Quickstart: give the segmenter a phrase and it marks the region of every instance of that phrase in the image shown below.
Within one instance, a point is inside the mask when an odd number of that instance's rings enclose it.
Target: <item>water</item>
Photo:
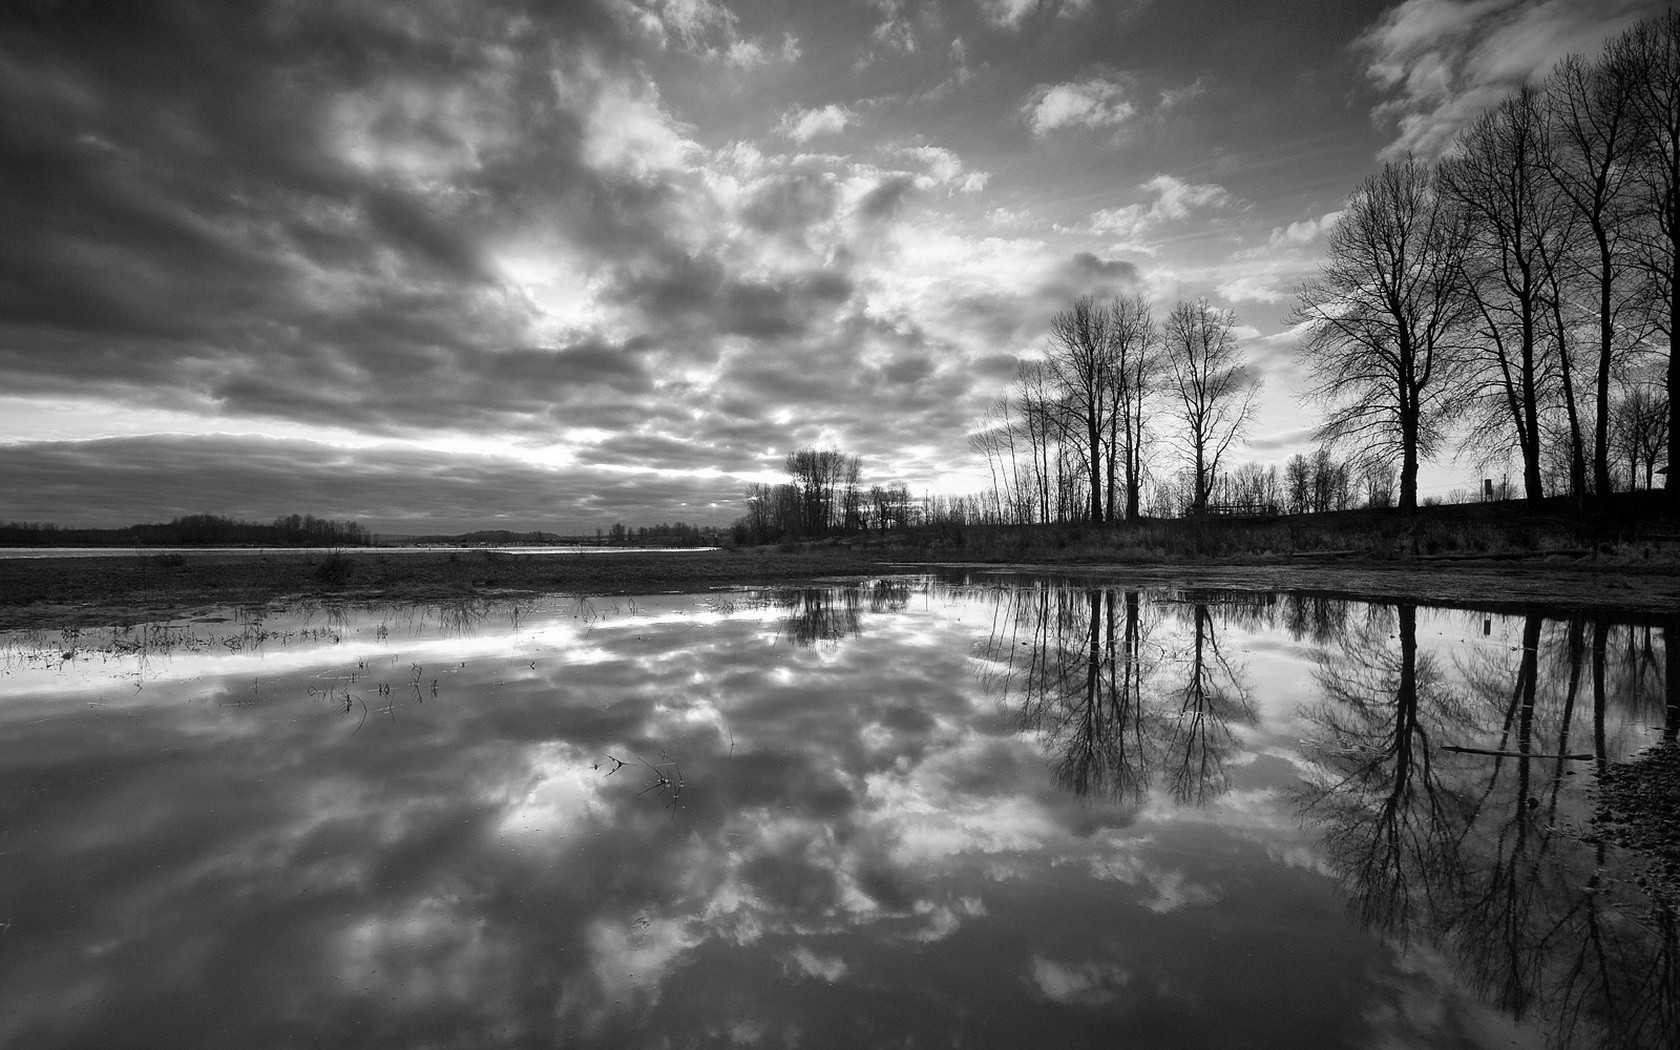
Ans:
[[[534,1045],[1445,1046],[1671,1045],[1680,995],[1676,925],[1638,893],[1629,857],[1584,837],[1594,769],[1635,755],[1672,725],[1662,629],[1251,594],[1062,587],[1021,577],[883,579],[859,586],[510,605],[307,607],[137,627],[14,633],[0,647],[0,1046]],[[1585,760],[1448,752],[1445,745],[1530,755],[1588,754]]]

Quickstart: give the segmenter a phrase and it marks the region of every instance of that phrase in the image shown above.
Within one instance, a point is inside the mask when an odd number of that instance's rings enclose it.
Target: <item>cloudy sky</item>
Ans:
[[[1511,87],[1664,6],[1631,0],[1260,0],[1240,4],[1210,0],[720,0],[125,2],[21,0],[0,12],[0,518],[109,526],[203,511],[261,520],[292,511],[358,519],[385,531],[497,527],[589,531],[615,522],[729,522],[746,481],[770,479],[791,448],[830,444],[863,456],[866,480],[947,493],[980,485],[965,439],[1022,358],[1040,350],[1048,316],[1078,294],[1147,290],[1163,306],[1201,294],[1234,309],[1269,385],[1248,458],[1274,462],[1311,446],[1286,313],[1349,189],[1388,156],[1441,151],[1456,128]],[[1443,490],[1470,480],[1450,465],[1425,480]]]

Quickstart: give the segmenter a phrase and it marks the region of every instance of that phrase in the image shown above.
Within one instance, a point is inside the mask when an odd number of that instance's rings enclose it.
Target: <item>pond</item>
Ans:
[[[1641,896],[1632,857],[1590,835],[1592,779],[1676,730],[1665,630],[1636,623],[1493,614],[1276,594],[1071,585],[1027,576],[947,574],[820,587],[492,604],[271,608],[131,627],[0,636],[0,1046],[991,1046],[1671,1046],[1680,1030],[1680,940],[1673,917]]]

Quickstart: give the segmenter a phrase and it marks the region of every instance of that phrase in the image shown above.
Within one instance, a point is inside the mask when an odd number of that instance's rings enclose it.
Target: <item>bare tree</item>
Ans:
[[[789,453],[783,465],[800,497],[800,534],[809,536],[822,535],[837,527],[848,527],[848,510],[854,517],[858,502],[857,489],[860,470],[859,457],[847,455],[836,449],[821,450],[806,448]]]
[[[1612,424],[1609,440],[1618,459],[1627,465],[1629,489],[1637,489],[1642,465],[1645,489],[1652,487],[1656,466],[1667,445],[1668,400],[1656,387],[1635,383],[1611,406]]]
[[[1205,298],[1194,302],[1178,301],[1166,321],[1164,339],[1166,371],[1181,431],[1180,440],[1193,468],[1194,490],[1191,506],[1195,512],[1205,511],[1222,458],[1252,422],[1259,381],[1242,362],[1234,331],[1236,320],[1234,312],[1214,308]]]
[[[1680,285],[1675,276],[1680,267],[1680,13],[1671,10],[1637,25],[1610,45],[1609,61],[1626,65],[1635,123],[1635,139],[1639,144],[1634,170],[1644,235],[1640,257],[1660,299],[1654,320],[1668,340],[1666,387],[1668,406],[1667,433],[1670,470],[1665,483],[1672,498],[1680,500],[1680,471],[1675,470],[1674,439],[1680,432],[1680,357],[1673,353],[1673,342],[1680,329]]]
[[[1077,448],[1085,463],[1089,487],[1089,516],[1093,525],[1104,522],[1104,486],[1103,451],[1113,407],[1114,367],[1110,314],[1089,295],[1079,298],[1072,307],[1053,315],[1046,364],[1066,403],[1069,433],[1078,438]]]
[[[1525,495],[1532,500],[1544,496],[1541,468],[1541,413],[1547,369],[1543,336],[1547,322],[1547,284],[1541,241],[1558,235],[1558,223],[1549,199],[1550,184],[1541,168],[1541,145],[1545,129],[1536,91],[1526,86],[1468,127],[1458,140],[1458,152],[1442,164],[1438,178],[1444,193],[1465,209],[1470,243],[1465,259],[1466,287],[1479,320],[1484,369],[1473,390],[1488,409],[1482,426],[1471,429],[1469,440],[1478,442],[1496,434],[1511,434],[1523,464]]]
[[[1459,210],[1441,205],[1428,168],[1411,158],[1388,166],[1362,183],[1328,237],[1327,260],[1318,276],[1301,287],[1292,321],[1308,326],[1300,353],[1315,382],[1308,395],[1330,411],[1320,430],[1320,439],[1350,443],[1363,457],[1400,462],[1400,507],[1416,509],[1419,464],[1438,448],[1452,404],[1449,395],[1462,364],[1462,329],[1469,311],[1459,283],[1465,245],[1465,227]]]
[[[1114,381],[1114,410],[1110,416],[1109,511],[1111,519],[1116,511],[1114,500],[1114,460],[1119,458],[1123,466],[1124,506],[1122,512],[1127,520],[1138,517],[1145,465],[1146,407],[1157,391],[1161,366],[1160,335],[1153,318],[1153,306],[1148,297],[1140,293],[1116,299],[1111,305],[1109,329]]]
[[[1284,476],[1284,493],[1286,509],[1291,513],[1305,513],[1312,509],[1312,485],[1313,467],[1312,462],[1303,454],[1297,453],[1286,462]]]
[[[1547,80],[1544,99],[1549,120],[1549,134],[1543,139],[1542,164],[1559,192],[1585,226],[1587,235],[1570,261],[1584,287],[1595,329],[1593,489],[1602,496],[1612,490],[1609,461],[1610,390],[1613,361],[1643,338],[1644,325],[1638,315],[1645,303],[1628,244],[1632,230],[1633,164],[1637,148],[1632,63],[1612,50],[1591,63],[1573,55],[1562,60]]]

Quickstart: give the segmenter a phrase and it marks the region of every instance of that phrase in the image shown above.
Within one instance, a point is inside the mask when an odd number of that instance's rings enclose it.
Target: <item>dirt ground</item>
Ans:
[[[258,604],[295,597],[336,597],[351,601],[490,597],[540,593],[623,594],[765,585],[940,570],[972,576],[1048,574],[1075,581],[1246,590],[1281,590],[1499,611],[1543,611],[1550,615],[1601,615],[1657,623],[1680,617],[1680,566],[1545,560],[1358,562],[1298,559],[1261,564],[984,564],[928,560],[904,549],[857,550],[823,547],[787,553],[768,548],[697,552],[560,555],[517,555],[486,551],[427,553],[370,550],[273,554],[131,555],[89,558],[0,558],[0,629],[45,628],[157,619],[209,606]]]

